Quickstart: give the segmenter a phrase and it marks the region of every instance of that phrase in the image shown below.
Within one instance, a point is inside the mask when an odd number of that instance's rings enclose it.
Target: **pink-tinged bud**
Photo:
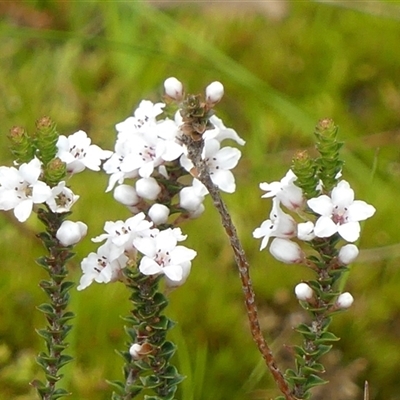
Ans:
[[[206,89],[206,99],[207,103],[215,104],[219,102],[222,98],[224,94],[224,88],[223,86],[220,82],[216,81],[208,85]]]
[[[352,263],[357,257],[359,253],[359,250],[356,245],[352,244],[347,244],[340,249],[338,257],[339,262],[343,265],[347,265]]]
[[[346,293],[342,293],[338,298],[336,302],[336,306],[340,309],[348,309],[353,303],[354,299],[352,295],[348,292],[344,292]]]
[[[175,100],[180,101],[183,97],[183,84],[178,80],[174,77],[171,77],[166,79],[164,83],[164,87],[166,95]]]
[[[115,200],[122,204],[126,206],[133,206],[139,203],[140,199],[136,192],[135,188],[132,186],[124,184],[117,186],[114,190],[113,195]]]
[[[154,223],[156,225],[162,224],[167,222],[169,215],[170,211],[168,207],[164,205],[156,203],[151,206],[148,212],[148,215]]]
[[[314,293],[311,287],[305,283],[301,283],[295,286],[295,293],[298,300],[303,301],[307,301],[313,298]]]
[[[87,225],[80,221],[76,222],[66,220],[62,223],[60,227],[57,231],[56,236],[57,238],[63,246],[70,246],[75,244],[79,242],[82,238],[86,236],[87,232]]]
[[[148,200],[156,200],[158,196],[161,191],[161,189],[157,182],[154,178],[150,177],[151,178],[142,178],[138,180],[137,181],[135,186],[136,190],[138,196]]]
[[[304,254],[299,245],[296,243],[287,239],[278,238],[274,238],[270,246],[269,250],[272,255],[279,261],[289,264],[302,262],[304,259]]]

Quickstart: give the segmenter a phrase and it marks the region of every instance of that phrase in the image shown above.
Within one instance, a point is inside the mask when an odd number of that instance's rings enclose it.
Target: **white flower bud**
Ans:
[[[168,219],[170,211],[168,207],[164,205],[156,203],[151,206],[148,212],[148,215],[154,223],[156,225],[166,223]]]
[[[346,293],[342,293],[338,298],[336,302],[336,306],[341,309],[346,309],[350,307],[353,303],[354,299],[352,295],[348,292],[344,292]]]
[[[132,344],[129,350],[129,352],[133,359],[136,360],[140,359],[141,356],[140,351],[142,350],[142,346],[140,344],[136,343],[135,343],[133,344]]]
[[[352,263],[357,257],[359,253],[359,250],[356,245],[352,244],[347,244],[340,249],[338,257],[340,263],[344,265],[347,265]]]
[[[298,300],[302,301],[306,301],[310,300],[313,296],[314,293],[312,289],[308,284],[304,283],[299,283],[295,288],[295,293]]]
[[[205,206],[202,204],[200,204],[200,205],[196,210],[192,211],[189,212],[189,218],[194,219],[195,219],[201,216],[205,210]]]
[[[184,187],[179,193],[179,203],[181,207],[189,211],[193,211],[197,210],[204,200],[204,196],[200,196],[196,194],[192,187]]]
[[[142,178],[137,181],[135,186],[136,188],[137,195],[145,199],[150,200],[156,200],[157,197],[161,191],[161,189],[157,182],[154,178],[150,177],[148,178]]]
[[[303,241],[310,241],[315,238],[314,230],[314,226],[313,222],[309,221],[308,222],[300,223],[297,226],[297,238]]]
[[[121,184],[114,189],[113,195],[115,200],[124,205],[129,206],[133,206],[139,203],[140,200],[138,196],[134,187],[130,185],[125,184]]]
[[[171,77],[166,79],[164,83],[164,87],[166,95],[178,101],[182,99],[183,95],[183,85],[179,80],[174,77]]]
[[[88,227],[87,225],[80,221],[76,222],[65,220],[61,225],[59,229],[57,230],[56,237],[60,242],[64,246],[68,246],[73,245],[79,242],[82,238],[86,236]]]
[[[206,100],[208,103],[215,104],[219,102],[222,98],[224,94],[224,88],[223,86],[220,82],[216,81],[208,85],[206,89]]]
[[[300,263],[304,258],[304,254],[299,245],[296,243],[287,239],[278,238],[274,238],[270,246],[269,250],[272,255],[279,261],[289,264],[294,263]]]

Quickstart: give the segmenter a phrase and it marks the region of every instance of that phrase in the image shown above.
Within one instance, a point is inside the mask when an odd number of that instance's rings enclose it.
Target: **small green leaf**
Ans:
[[[323,385],[329,382],[313,374],[308,377],[307,382],[305,386],[305,389],[308,390],[312,388],[313,387]]]
[[[317,359],[323,355],[327,353],[331,350],[333,346],[331,345],[320,345],[318,346],[317,355],[315,359]]]
[[[55,316],[55,312],[56,312],[52,305],[51,305],[47,303],[44,303],[36,307],[38,310],[48,315]]]
[[[149,376],[144,377],[140,377],[141,382],[142,382],[144,387],[147,388],[153,389],[158,387],[164,383],[157,377],[152,375]]]
[[[106,381],[109,385],[113,386],[119,390],[123,391],[125,388],[125,386],[123,382],[116,380],[106,380]]]
[[[325,332],[314,342],[318,344],[333,341],[338,341],[341,339],[335,335],[331,332]]]
[[[304,374],[309,375],[317,373],[324,373],[325,371],[324,367],[323,365],[319,363],[316,363],[311,366],[302,366],[302,370]]]

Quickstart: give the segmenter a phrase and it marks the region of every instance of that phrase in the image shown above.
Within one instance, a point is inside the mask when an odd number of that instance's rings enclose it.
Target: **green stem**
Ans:
[[[67,310],[69,302],[69,291],[74,284],[65,280],[68,273],[66,263],[73,255],[68,248],[61,246],[56,237],[56,233],[65,218],[67,214],[57,214],[42,209],[38,211],[38,217],[46,225],[46,232],[43,232],[38,235],[49,252],[48,256],[39,258],[37,261],[48,273],[50,279],[41,281],[39,285],[48,296],[49,302],[41,305],[37,308],[45,315],[48,324],[45,329],[37,330],[38,334],[44,339],[46,346],[47,352],[42,352],[37,356],[37,361],[44,371],[46,378],[44,383],[38,380],[33,381],[31,384],[36,388],[41,399],[46,400],[54,400],[71,394],[64,389],[56,388],[63,375],[58,372],[63,366],[72,360],[71,356],[62,354],[68,345],[65,340],[72,326],[66,323],[75,316],[73,313]]]
[[[129,317],[124,319],[131,325],[126,330],[130,338],[129,347],[133,344],[138,344],[141,348],[137,357],[133,357],[128,351],[120,353],[125,360],[124,372],[125,382],[112,382],[119,390],[120,394],[113,394],[113,400],[126,400],[134,398],[143,391],[154,393],[145,397],[149,400],[173,400],[178,384],[184,379],[169,362],[174,353],[176,348],[174,344],[166,340],[168,331],[174,326],[173,322],[161,313],[168,303],[164,295],[160,293],[158,288],[160,276],[145,276],[135,269],[129,267],[124,270],[126,278],[126,284],[132,291],[130,299],[134,306]]]
[[[328,239],[315,239],[311,245],[319,254],[319,261],[315,261],[314,269],[317,269],[317,280],[308,282],[314,291],[315,297],[311,303],[304,306],[309,312],[312,317],[309,324],[301,324],[295,329],[303,335],[303,345],[299,348],[295,348],[296,354],[296,370],[289,373],[293,388],[293,393],[296,399],[310,399],[310,389],[315,386],[328,383],[318,376],[325,372],[323,365],[319,363],[320,358],[332,349],[332,342],[339,340],[334,334],[328,331],[329,326],[331,322],[331,310],[338,295],[336,291],[336,284],[345,269],[341,267],[334,261],[337,254],[336,244],[338,240],[338,236],[334,236]]]

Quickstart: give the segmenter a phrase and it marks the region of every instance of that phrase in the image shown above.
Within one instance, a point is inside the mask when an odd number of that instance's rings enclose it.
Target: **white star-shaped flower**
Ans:
[[[80,280],[80,283],[77,288],[78,290],[82,290],[86,288],[94,281],[101,283],[109,283],[118,279],[121,269],[125,268],[128,260],[126,255],[122,254],[117,258],[113,260],[110,260],[110,246],[106,243],[98,248],[97,254],[93,252],[81,261],[81,267],[83,274]]]
[[[178,241],[184,240],[186,236],[182,235],[179,228],[172,229],[170,228],[159,232],[155,237],[146,237],[134,239],[133,243],[137,250],[144,255],[140,262],[139,269],[144,275],[154,275],[165,274],[169,280],[178,282],[182,281],[190,268],[188,263],[196,256],[196,252],[184,246],[177,245]]]
[[[134,254],[133,239],[138,236],[146,236],[150,235],[150,230],[153,224],[153,223],[145,219],[145,214],[142,212],[129,218],[125,221],[120,220],[115,222],[107,221],[104,226],[105,233],[102,234],[97,237],[92,239],[93,242],[100,242],[106,239],[106,243],[108,246],[108,257],[111,262],[123,254]],[[155,230],[151,230],[152,233]]]
[[[268,244],[270,237],[289,238],[296,236],[296,223],[294,219],[289,215],[285,213],[281,210],[279,200],[274,196],[273,202],[273,206],[270,215],[270,219],[266,220],[262,223],[260,227],[256,228],[253,233],[253,238],[263,238],[261,243],[260,250],[263,250]]]
[[[231,128],[227,128],[224,124],[222,120],[215,115],[210,117],[210,122],[213,124],[214,128],[206,131],[203,135],[203,139],[208,140],[213,138],[218,140],[220,143],[226,139],[231,139],[235,141],[240,145],[244,145],[245,141],[239,136],[235,130]]]
[[[264,182],[259,185],[260,189],[267,192],[261,198],[267,198],[275,196],[279,199],[282,204],[290,210],[295,210],[300,207],[301,207],[304,201],[303,194],[301,189],[293,183],[297,178],[295,174],[290,170],[289,170],[285,176],[280,182],[275,181],[275,182],[268,183]]]
[[[354,242],[359,238],[360,230],[360,226],[359,221],[365,220],[373,215],[376,211],[374,207],[361,200],[354,200],[354,192],[347,181],[341,180],[332,191],[331,197],[324,195],[308,200],[307,204],[316,214],[320,215],[315,224],[314,231],[315,235],[322,238],[331,236],[337,233],[344,239],[349,242]]]
[[[0,167],[0,210],[14,210],[14,214],[20,222],[26,221],[29,217],[32,211],[34,204],[39,204],[44,203],[53,195],[50,187],[39,179],[41,172],[41,164],[39,160],[35,158],[28,163],[21,164],[18,170],[13,167]]]
[[[212,182],[221,190],[228,193],[233,193],[236,188],[234,176],[230,170],[236,166],[241,156],[240,150],[232,147],[220,147],[220,142],[216,139],[209,139],[204,142],[204,146],[202,156],[208,167],[208,169]],[[191,171],[193,164],[184,154],[180,159],[182,165],[187,171]]]
[[[57,186],[51,189],[52,195],[46,202],[52,211],[56,213],[62,213],[70,211],[70,210],[74,203],[78,200],[80,196],[73,193],[71,189],[67,187],[65,181],[60,181]]]
[[[94,171],[99,171],[100,167],[101,161],[107,159],[112,155],[112,151],[102,150],[99,146],[91,144],[91,140],[84,131],[81,130],[67,137],[60,134],[57,144],[58,151],[57,155],[61,160],[67,164],[67,169],[69,173],[78,173],[82,171],[86,168],[88,168]]]

